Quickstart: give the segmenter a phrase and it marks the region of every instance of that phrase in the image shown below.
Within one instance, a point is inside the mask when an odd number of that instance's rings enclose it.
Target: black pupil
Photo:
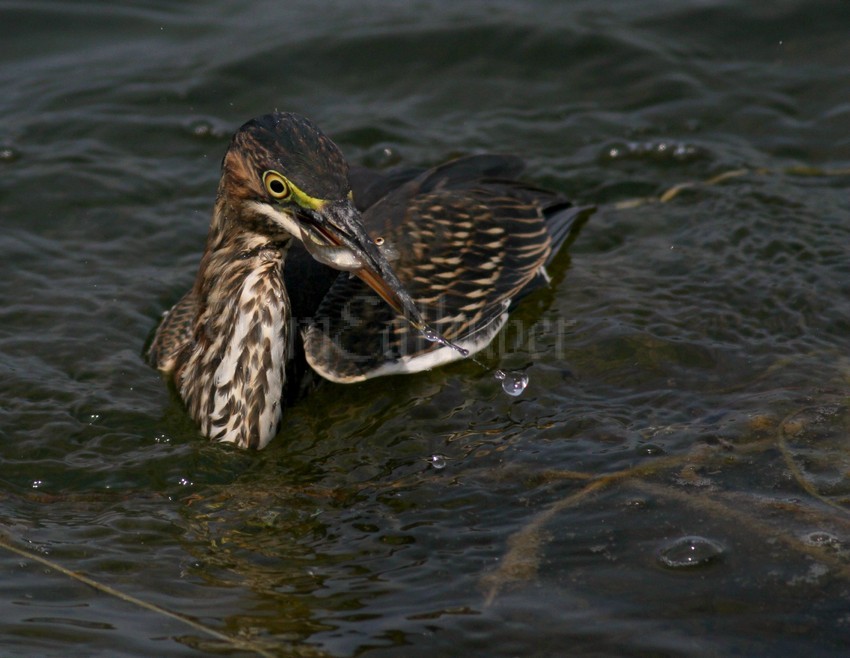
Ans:
[[[270,188],[273,193],[277,194],[281,194],[285,191],[285,187],[281,180],[273,180],[270,184]]]

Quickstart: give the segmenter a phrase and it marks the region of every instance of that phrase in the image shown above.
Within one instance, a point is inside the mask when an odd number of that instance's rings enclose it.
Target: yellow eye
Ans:
[[[271,196],[276,199],[281,200],[290,196],[291,192],[291,188],[289,182],[282,175],[275,171],[269,170],[264,173],[263,178],[263,182],[266,189]]]

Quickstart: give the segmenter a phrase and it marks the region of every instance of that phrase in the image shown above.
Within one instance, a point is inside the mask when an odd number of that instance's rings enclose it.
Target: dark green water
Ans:
[[[260,2],[0,2],[0,85],[0,518],[5,541],[254,646],[240,650],[184,623],[92,589],[36,562],[0,548],[0,654],[42,656],[306,655],[311,656],[839,656],[850,646],[850,168],[850,4],[825,0],[733,1]],[[350,386],[327,385],[287,413],[282,433],[263,453],[243,453],[205,443],[141,352],[159,316],[192,281],[208,224],[221,158],[230,133],[245,120],[276,108],[308,114],[333,136],[352,162],[377,167],[433,164],[456,155],[492,150],[525,156],[528,179],[600,208],[556,268],[553,286],[527,299],[484,359],[489,367],[528,368],[532,384],[521,398],[505,397],[487,372],[468,362],[414,376]],[[685,188],[666,202],[624,203],[737,171],[717,184]],[[673,567],[701,550],[709,551],[703,565]],[[671,544],[695,535],[706,540],[679,552]],[[429,465],[433,453],[447,457],[443,470]]]

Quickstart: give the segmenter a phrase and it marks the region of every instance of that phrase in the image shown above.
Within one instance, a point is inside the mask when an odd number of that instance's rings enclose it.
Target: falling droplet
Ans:
[[[443,346],[453,349],[459,353],[463,357],[469,356],[469,350],[459,346],[459,345],[453,343],[445,338],[429,326],[425,326],[421,331],[424,338],[429,341],[438,343]]]
[[[527,387],[529,383],[529,378],[527,374],[519,371],[512,371],[506,372],[498,368],[494,373],[494,378],[501,381],[502,387],[505,393],[515,397],[521,395]]]
[[[437,470],[441,470],[445,468],[447,464],[447,456],[440,454],[433,454],[427,459],[433,469]]]
[[[698,536],[685,536],[672,541],[661,549],[658,554],[658,560],[664,566],[674,569],[691,568],[708,564],[718,561],[724,555],[725,551],[722,545],[713,540]]]

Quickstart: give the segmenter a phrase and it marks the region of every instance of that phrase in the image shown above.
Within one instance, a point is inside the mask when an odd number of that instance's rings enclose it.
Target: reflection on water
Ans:
[[[847,6],[826,2],[758,6],[741,2],[557,3],[401,3],[274,3],[257,0],[247,5],[48,3],[4,9],[0,148],[3,275],[0,279],[0,521],[13,544],[244,643],[238,654],[469,656],[574,655],[842,655],[850,635],[846,602],[850,578],[848,382],[850,344],[847,102]],[[456,155],[495,150],[525,156],[528,180],[600,208],[552,270],[553,285],[526,298],[481,361],[350,386],[323,384],[286,413],[282,435],[260,455],[204,443],[174,395],[140,357],[158,317],[190,285],[207,230],[221,158],[232,131],[245,120],[277,108],[309,115],[331,134],[352,162],[377,167],[431,165]],[[9,551],[0,551],[5,586],[0,631],[10,655],[182,655],[234,651],[232,646],[176,619],[101,592]],[[532,383],[520,397],[507,396],[492,381],[495,370],[528,375]]]

